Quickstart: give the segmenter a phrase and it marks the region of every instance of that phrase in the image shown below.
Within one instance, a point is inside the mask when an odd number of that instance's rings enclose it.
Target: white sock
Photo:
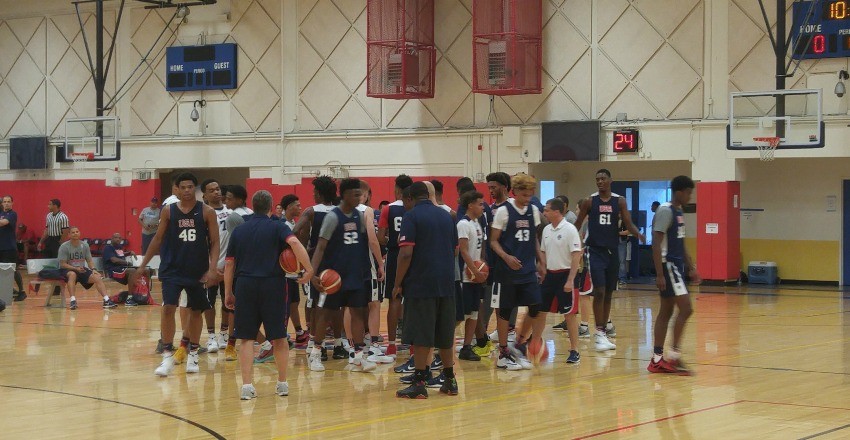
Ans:
[[[108,301],[109,300],[109,296],[108,295],[104,295],[104,301]]]
[[[247,383],[242,385],[243,389],[246,388],[253,388],[253,384],[251,383]]]
[[[70,301],[76,301],[76,297],[72,295],[70,298]]]
[[[652,360],[652,361],[656,363],[660,362],[663,357],[663,356],[658,354],[654,354]]]
[[[261,344],[261,348],[264,350],[270,350],[272,347],[272,345],[270,341],[267,340]]]
[[[312,350],[312,354],[319,355],[321,355],[321,350],[318,346],[314,346]]]

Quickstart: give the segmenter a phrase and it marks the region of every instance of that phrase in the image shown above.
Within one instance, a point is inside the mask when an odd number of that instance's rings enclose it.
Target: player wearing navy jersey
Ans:
[[[333,178],[326,176],[318,176],[312,182],[315,205],[304,210],[292,230],[305,247],[311,257],[317,244],[319,232],[325,215],[333,209],[337,196],[337,185]],[[307,299],[305,305],[305,316],[308,332],[315,333],[317,326],[325,326],[327,323],[316,324],[314,307],[312,303],[311,286],[306,285]],[[327,355],[320,343],[322,354],[322,360],[327,360]],[[312,346],[312,338],[308,344],[308,351]]]
[[[296,332],[295,348],[301,349],[305,349],[310,338],[309,333],[302,328],[301,312],[299,308],[302,292],[309,292],[309,284],[300,285],[295,282],[295,275],[289,276],[287,276],[289,302],[288,316],[293,325]],[[296,219],[302,215],[302,210],[299,198],[293,194],[288,194],[281,199],[282,215],[281,219],[292,229],[294,229]]]
[[[539,210],[529,202],[537,186],[536,178],[523,174],[519,174],[511,178],[514,198],[496,210],[491,228],[490,243],[492,252],[498,256],[494,266],[498,271],[492,292],[491,305],[497,312],[497,324],[500,354],[496,367],[510,370],[530,369],[531,365],[521,352],[529,337],[541,338],[545,322],[540,312],[542,298],[538,278],[545,276],[545,261],[539,247],[537,229],[541,223]],[[509,350],[507,338],[510,316],[514,308],[520,306],[528,306],[528,312],[523,324],[523,329],[518,333],[515,345]]]
[[[399,251],[398,240],[403,215],[406,211],[401,193],[413,183],[409,176],[403,174],[396,177],[394,189],[396,200],[383,208],[379,217],[377,237],[380,243],[388,248],[385,261],[385,292],[389,293],[395,283],[397,260]],[[397,352],[396,340],[399,324],[402,314],[402,306],[400,298],[396,298],[389,294],[389,306],[387,312],[388,343],[385,355],[394,356]]]
[[[366,288],[369,281],[369,246],[365,221],[357,209],[361,194],[359,179],[349,178],[340,183],[341,203],[324,217],[316,248],[312,257],[312,263],[319,275],[326,269],[333,269],[340,275],[341,285],[339,292],[326,297],[323,305],[319,304],[320,279],[316,275],[313,279],[313,285],[317,292],[313,295],[316,306],[316,323],[326,322],[335,315],[339,315],[342,308],[349,308],[351,317],[351,334],[347,335],[353,341],[355,353],[351,360],[357,370],[368,371],[375,369],[375,364],[367,360],[368,354],[363,351],[364,343],[364,313],[372,294]],[[325,371],[320,359],[321,354],[319,348],[324,340],[325,330],[322,325],[317,325],[314,334],[314,347],[309,356],[309,368],[313,371]]]
[[[444,379],[440,386],[440,392],[450,395],[459,393],[453,369],[455,294],[453,268],[456,264],[457,231],[449,213],[433,204],[429,199],[427,185],[423,182],[416,182],[409,187],[411,195],[417,205],[403,216],[399,238],[400,249],[393,293],[394,298],[404,294],[405,319],[403,341],[412,347],[415,371],[410,386],[395,393],[398,398],[427,398],[426,381],[430,379],[428,357],[433,348],[439,349],[444,367],[442,375]]]
[[[186,369],[187,373],[199,372],[198,361],[199,340],[202,326],[202,313],[211,307],[203,284],[216,276],[216,266],[219,256],[219,239],[217,220],[213,209],[195,200],[195,188],[198,180],[190,173],[182,173],[176,179],[180,201],[162,210],[160,226],[139,267],[146,268],[153,256],[160,254],[159,278],[162,283],[163,302],[161,324],[164,355],[162,363],[154,373],[160,376],[167,376],[173,367],[173,339],[175,331],[174,316],[181,290],[186,290],[188,305],[191,309],[186,327],[190,350]],[[147,269],[142,269],[146,276]]]
[[[580,230],[585,220],[589,221],[585,240],[588,250],[590,271],[593,284],[593,306],[596,329],[595,346],[597,351],[615,350],[616,346],[607,337],[615,335],[610,331],[606,335],[606,328],[610,315],[613,292],[616,288],[619,268],[618,248],[619,244],[619,224],[621,220],[627,229],[645,243],[645,238],[634,225],[625,199],[611,192],[611,173],[606,169],[599,169],[595,178],[598,191],[582,203],[575,227]]]
[[[700,283],[700,278],[685,247],[685,227],[682,206],[689,202],[694,188],[694,183],[688,176],[677,176],[671,182],[672,200],[659,206],[653,221],[653,259],[656,272],[656,284],[659,291],[661,305],[656,319],[654,331],[654,355],[647,369],[653,373],[671,373],[689,376],[690,372],[681,361],[681,340],[685,325],[693,310],[689,293],[685,283],[685,276],[689,275],[693,283]],[[664,348],[668,327],[674,308],[679,308],[673,329],[672,349],[665,353]]]
[[[503,172],[490,173],[486,178],[487,184],[493,202],[490,208],[494,216],[498,208],[508,203],[511,190],[511,176]],[[482,307],[479,322],[479,328],[483,322],[483,330],[486,336],[487,327],[493,312],[491,305],[492,285],[495,281],[499,269],[496,263],[498,256],[493,252],[488,252],[488,264],[491,269],[488,281],[490,285],[485,292],[486,297],[482,303]],[[515,325],[517,312],[516,308],[512,311],[509,326],[509,333],[508,338],[512,343],[515,339]],[[498,341],[498,331],[495,331],[488,336],[488,340]],[[492,226],[492,217],[489,223]],[[488,243],[491,240],[488,234]]]
[[[252,201],[255,211],[246,222],[232,231],[227,252],[224,278],[225,288],[225,301],[228,307],[235,310],[234,334],[240,341],[240,363],[242,379],[241,400],[249,400],[256,397],[256,391],[252,383],[253,375],[252,359],[254,341],[261,324],[277,355],[275,359],[278,372],[276,395],[283,396],[290,394],[287,380],[288,348],[286,334],[285,315],[288,301],[283,271],[278,263],[278,257],[286,247],[291,247],[298,261],[305,269],[298,282],[307,283],[312,278],[313,270],[306,251],[287,225],[279,221],[272,220],[269,215],[272,202],[271,194],[263,189],[254,194]],[[233,296],[236,289],[239,293],[238,297]]]

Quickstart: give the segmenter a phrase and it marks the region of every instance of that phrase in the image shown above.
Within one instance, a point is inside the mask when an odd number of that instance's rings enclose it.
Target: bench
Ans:
[[[27,259],[27,273],[30,275],[35,275],[37,278],[28,282],[27,295],[37,295],[42,285],[46,285],[47,292],[45,307],[49,307],[53,294],[53,287],[58,285],[60,288],[60,303],[59,307],[65,308],[65,292],[67,288],[66,282],[62,280],[41,279],[37,274],[47,266],[54,267],[59,267],[58,259],[52,258],[49,259]]]

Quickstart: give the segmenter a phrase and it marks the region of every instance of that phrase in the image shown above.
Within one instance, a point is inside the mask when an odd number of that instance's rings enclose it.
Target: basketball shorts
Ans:
[[[93,273],[90,269],[86,268],[83,273],[76,273],[76,283],[80,284],[86,289],[90,289],[95,284],[89,280]],[[67,278],[69,272],[72,272],[69,270],[64,270],[64,274]]]
[[[541,296],[540,285],[536,282],[531,282],[515,284],[509,275],[505,276],[497,276],[496,284],[494,282],[491,298],[491,307],[495,309],[502,308],[510,308],[540,304],[542,300]]]
[[[594,290],[599,292],[604,291],[607,295],[615,290],[617,286],[619,267],[619,257],[617,249],[610,249],[602,247],[588,247],[590,272]]]
[[[220,295],[222,304],[224,304],[225,296],[225,289],[223,281],[219,283],[211,286],[207,286],[206,290],[211,307],[215,307],[216,299]],[[234,293],[236,290],[234,287]],[[235,279],[234,284],[235,286]]]
[[[542,310],[550,313],[569,314],[576,314],[579,309],[579,303],[578,299],[579,295],[578,289],[573,286],[568,293],[564,291],[564,287],[568,279],[570,271],[566,270],[557,272],[548,271],[541,286],[542,298]]]
[[[285,323],[288,301],[285,282],[279,278],[255,278],[242,276],[237,280],[235,290],[240,291],[236,298],[236,305],[234,313],[234,335],[237,339],[250,340],[255,339],[261,325],[264,327],[266,338],[271,341],[286,337]]]
[[[108,271],[109,278],[114,280],[123,285],[128,285],[129,279],[129,275],[127,274],[127,270],[126,268],[119,271]]]
[[[18,258],[18,252],[14,250],[6,250],[4,251],[0,251],[0,263],[12,263],[17,264]]]
[[[190,308],[194,311],[203,311],[212,308],[205,288],[203,284],[199,282],[187,282],[171,280],[161,280],[163,296],[163,305],[168,305],[177,306],[180,301],[180,295],[181,291],[185,290],[186,300],[186,307]]]
[[[387,254],[386,259],[385,273],[384,292],[388,292],[386,296],[392,299],[392,293],[395,284],[397,265],[398,249],[390,249]]]
[[[426,298],[406,297],[404,303],[404,316],[402,336],[402,342],[413,346],[432,347],[440,349],[450,349],[454,346],[455,312],[455,296],[433,297]]]
[[[465,319],[476,318],[479,311],[482,299],[485,295],[485,288],[484,284],[476,283],[463,283],[462,287],[463,293],[462,297],[463,301],[463,314]]]
[[[685,271],[683,262],[678,262],[668,261],[663,263],[663,270],[666,283],[666,289],[659,292],[661,297],[670,298],[689,294],[684,277]]]
[[[463,283],[459,281],[455,281],[455,319],[458,323],[465,320],[464,308],[464,298]]]
[[[286,289],[288,295],[289,303],[293,303],[297,304],[300,303],[300,298],[302,290],[302,287],[298,284],[297,279],[291,278],[286,278]]]
[[[327,295],[321,308],[329,310],[339,310],[345,307],[359,308],[360,307],[367,307],[371,297],[371,282],[366,280],[360,289],[354,290],[341,290],[334,294]],[[318,306],[320,295],[317,289],[313,289],[313,302],[314,306]]]
[[[379,281],[376,279],[371,279],[368,283],[368,291],[370,294],[370,302],[382,302],[385,296],[385,286],[384,282]]]

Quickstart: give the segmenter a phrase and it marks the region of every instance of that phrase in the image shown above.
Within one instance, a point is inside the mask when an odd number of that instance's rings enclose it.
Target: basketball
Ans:
[[[279,263],[282,269],[288,274],[297,274],[301,272],[302,268],[301,264],[297,260],[295,255],[291,248],[287,248],[279,255]]]
[[[339,274],[335,270],[331,269],[326,269],[320,273],[319,277],[321,286],[325,294],[334,294],[338,292],[341,286],[341,279]]]
[[[542,338],[534,337],[529,341],[527,351],[528,355],[528,359],[535,365],[536,365],[545,360],[548,359],[549,355],[548,349]]]
[[[473,279],[474,282],[478,283],[482,283],[486,281],[488,277],[489,273],[489,268],[486,262],[482,261],[474,261],[473,263],[478,269],[482,276],[478,279],[474,279],[472,271],[470,267],[466,267],[465,272],[468,278]]]

